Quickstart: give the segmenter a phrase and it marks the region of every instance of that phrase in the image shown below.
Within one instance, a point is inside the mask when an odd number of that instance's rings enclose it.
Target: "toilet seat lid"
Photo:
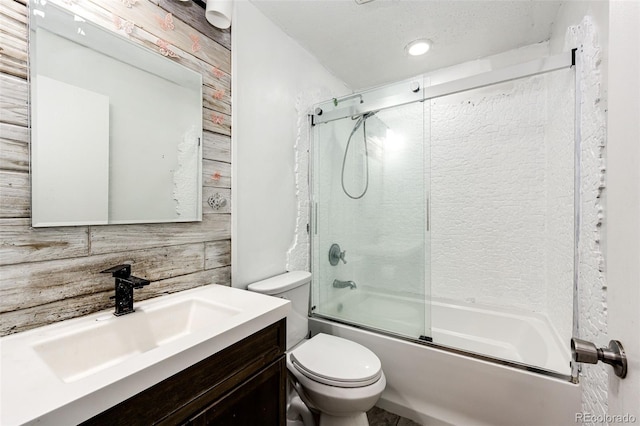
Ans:
[[[290,356],[291,362],[298,371],[316,382],[339,387],[360,387],[369,385],[378,381],[382,373],[380,360],[372,351],[357,343],[335,336],[320,333],[291,351]]]

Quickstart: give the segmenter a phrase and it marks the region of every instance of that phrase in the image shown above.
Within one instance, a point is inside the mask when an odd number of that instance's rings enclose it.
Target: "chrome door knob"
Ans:
[[[594,343],[572,337],[571,344],[572,359],[576,362],[581,363],[596,364],[599,360],[612,366],[616,375],[621,378],[626,377],[627,371],[627,358],[623,347],[620,341],[615,340],[611,340],[608,347],[604,348],[597,348]]]

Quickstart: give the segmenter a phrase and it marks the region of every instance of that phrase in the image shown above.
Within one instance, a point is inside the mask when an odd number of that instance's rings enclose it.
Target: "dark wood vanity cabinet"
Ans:
[[[286,323],[283,319],[147,389],[86,421],[82,425],[198,425],[241,426],[286,426],[286,365],[284,355],[286,340]]]
[[[268,425],[285,425],[284,414],[281,410],[281,404],[274,403],[274,398],[279,399],[279,390],[281,383],[281,377],[287,372],[284,357],[261,371],[226,396],[212,404],[191,418],[186,424],[197,426],[210,425],[245,425],[249,426]],[[284,396],[284,391],[280,395]]]

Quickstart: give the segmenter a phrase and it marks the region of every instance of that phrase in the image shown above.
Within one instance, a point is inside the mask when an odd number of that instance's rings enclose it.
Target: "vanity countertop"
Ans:
[[[135,304],[136,312],[116,318],[111,310],[65,321],[0,338],[0,425],[40,424],[44,425],[77,424],[97,414],[251,335],[286,316],[290,309],[290,301],[242,290],[218,285],[209,285],[147,300]]]

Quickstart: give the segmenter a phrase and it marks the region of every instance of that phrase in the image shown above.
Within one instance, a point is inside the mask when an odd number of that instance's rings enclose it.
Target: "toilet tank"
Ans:
[[[253,283],[248,285],[248,290],[281,298],[291,301],[292,305],[292,309],[287,316],[287,351],[308,336],[308,316],[309,296],[311,277],[311,273],[304,271],[292,271]]]

